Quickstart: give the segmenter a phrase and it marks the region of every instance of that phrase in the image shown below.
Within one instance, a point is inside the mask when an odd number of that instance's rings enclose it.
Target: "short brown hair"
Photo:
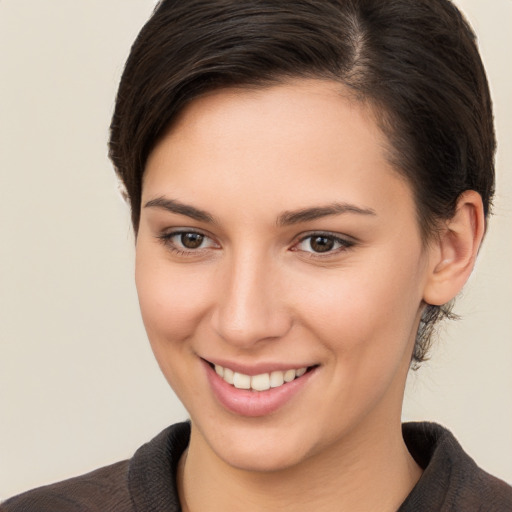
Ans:
[[[184,106],[205,92],[232,86],[264,86],[300,77],[332,79],[349,87],[357,97],[373,106],[392,149],[390,157],[395,167],[409,182],[415,197],[419,223],[425,238],[434,233],[439,221],[453,216],[458,197],[466,190],[475,190],[482,196],[485,214],[489,214],[494,188],[494,164],[495,142],[491,100],[486,77],[472,29],[457,8],[448,0],[254,0],[161,0],[134,43],[121,80],[111,127],[110,156],[127,192],[135,231],[139,222],[144,169],[148,155]],[[420,326],[413,358],[417,363],[425,359],[433,326],[437,320],[450,314],[449,307],[427,305]]]

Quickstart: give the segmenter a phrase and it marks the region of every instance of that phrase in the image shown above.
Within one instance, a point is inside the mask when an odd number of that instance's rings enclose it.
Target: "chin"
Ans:
[[[307,448],[311,444],[306,433],[294,432],[290,429],[262,425],[252,419],[252,425],[240,426],[231,429],[228,427],[216,432],[209,431],[207,437],[202,436],[213,453],[226,464],[238,470],[267,473],[287,470],[298,465],[308,457],[315,447]]]
[[[224,462],[230,466],[239,470],[256,473],[282,472],[297,466],[306,458],[304,454],[298,452],[297,447],[289,450],[281,446],[277,447],[275,445],[262,449],[256,446],[248,446],[229,449],[217,454]]]

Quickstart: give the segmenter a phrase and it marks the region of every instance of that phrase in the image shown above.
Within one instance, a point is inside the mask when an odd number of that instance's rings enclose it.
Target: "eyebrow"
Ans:
[[[158,208],[163,209],[172,213],[183,215],[191,218],[200,222],[215,223],[214,217],[205,211],[192,206],[184,204],[179,201],[162,196],[148,201],[145,205],[146,208]]]
[[[307,208],[291,211],[287,211],[278,216],[277,223],[278,226],[286,226],[318,219],[320,218],[348,213],[363,215],[376,216],[375,210],[368,208],[362,208],[355,205],[343,202],[344,203],[334,203],[324,206]]]
[[[286,226],[314,220],[325,217],[349,213],[363,215],[376,216],[376,211],[370,208],[362,208],[352,204],[343,202],[344,203],[332,203],[325,206],[312,207],[282,212],[278,217],[276,222],[277,226]],[[163,209],[172,213],[183,215],[198,221],[215,224],[216,222],[213,216],[207,212],[193,206],[182,203],[180,201],[160,196],[147,202],[143,207],[150,208],[158,208]]]

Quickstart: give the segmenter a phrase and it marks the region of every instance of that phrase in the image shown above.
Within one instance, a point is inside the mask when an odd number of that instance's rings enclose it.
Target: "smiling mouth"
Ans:
[[[278,388],[299,378],[311,370],[316,366],[308,367],[304,367],[282,371],[274,371],[251,376],[231,370],[230,368],[220,366],[212,363],[208,363],[224,381],[238,389],[248,390],[260,392],[274,388]]]

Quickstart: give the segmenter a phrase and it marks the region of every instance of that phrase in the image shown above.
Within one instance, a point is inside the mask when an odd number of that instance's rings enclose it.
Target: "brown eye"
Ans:
[[[220,249],[220,246],[211,238],[207,235],[199,232],[180,229],[172,232],[163,233],[157,237],[168,250],[180,256],[195,256],[206,253],[204,251],[215,249]]]
[[[310,245],[311,249],[315,252],[320,253],[331,251],[334,247],[335,241],[332,237],[322,236],[314,236],[310,238]]]
[[[180,236],[180,241],[183,247],[187,249],[195,249],[199,248],[202,244],[204,240],[205,236],[199,233],[189,232],[187,233],[182,233]]]
[[[311,255],[330,254],[334,255],[353,246],[354,242],[333,234],[325,233],[317,233],[306,236],[295,245],[291,250],[309,253]]]

